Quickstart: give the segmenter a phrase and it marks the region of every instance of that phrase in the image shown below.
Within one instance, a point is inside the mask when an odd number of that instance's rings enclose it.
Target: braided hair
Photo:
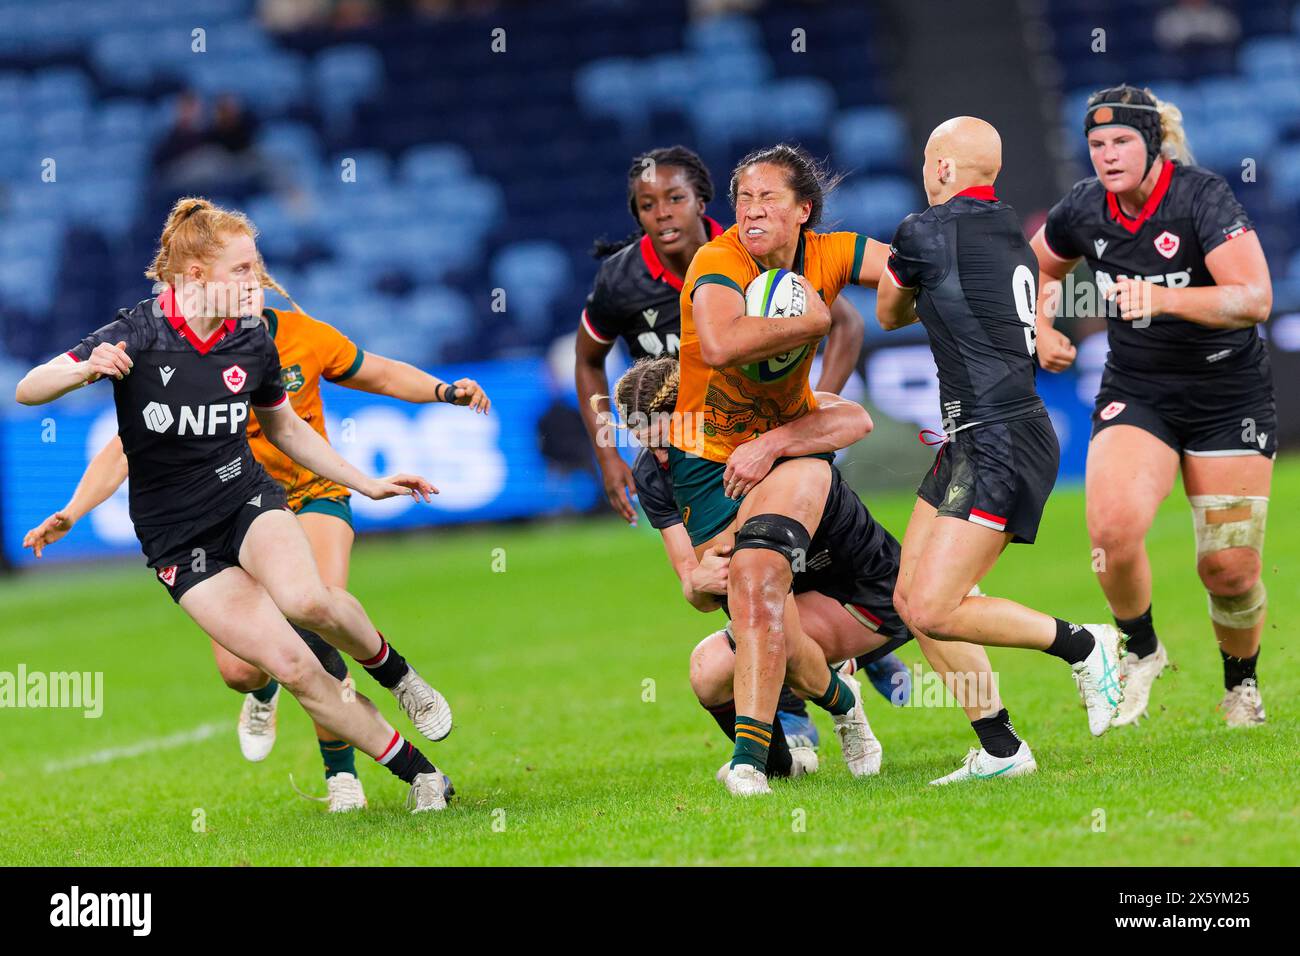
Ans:
[[[639,226],[637,230],[620,240],[612,241],[602,238],[593,243],[592,254],[596,259],[602,259],[639,240],[644,234],[636,208],[636,182],[641,179],[650,180],[660,167],[671,167],[683,170],[696,197],[706,204],[714,198],[714,186],[707,168],[697,153],[684,146],[674,146],[657,148],[638,155],[633,159],[626,176],[628,210]]]
[[[639,358],[615,383],[612,396],[593,395],[590,400],[593,410],[600,414],[599,403],[608,399],[617,410],[622,421],[616,427],[629,428],[640,428],[649,426],[657,416],[671,415],[676,406],[680,375],[678,359],[669,356]]]

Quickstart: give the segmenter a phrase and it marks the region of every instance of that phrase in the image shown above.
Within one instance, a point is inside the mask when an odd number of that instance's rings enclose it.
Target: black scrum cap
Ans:
[[[1121,85],[1096,92],[1089,98],[1084,123],[1085,136],[1095,128],[1122,126],[1133,129],[1143,137],[1147,148],[1147,161],[1144,174],[1149,171],[1155,159],[1159,155],[1162,142],[1161,121],[1154,98],[1144,90],[1126,85]]]

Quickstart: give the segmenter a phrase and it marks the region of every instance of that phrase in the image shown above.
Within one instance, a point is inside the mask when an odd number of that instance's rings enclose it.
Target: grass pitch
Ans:
[[[935,789],[926,781],[955,768],[975,738],[959,708],[893,708],[868,688],[868,715],[886,750],[882,775],[857,782],[848,777],[824,714],[821,774],[776,785],[772,798],[744,802],[729,798],[712,777],[731,747],[691,696],[686,675],[689,649],[723,620],[684,605],[655,533],[606,520],[366,540],[355,548],[352,587],[385,632],[454,705],[457,729],[445,743],[423,747],[455,780],[459,795],[448,812],[411,817],[403,810],[404,786],[363,756],[357,761],[371,809],[337,818],[294,794],[289,782],[323,794],[319,756],[307,716],[286,694],[281,700],[278,743],[265,763],[243,762],[234,735],[240,699],[221,684],[204,637],[138,563],[88,568],[41,567],[0,583],[0,671],[103,671],[104,711],[98,720],[67,710],[0,709],[0,865],[497,865],[580,864],[1129,865],[1295,864],[1300,861],[1300,801],[1296,796],[1298,651],[1291,630],[1300,600],[1300,458],[1277,467],[1265,557],[1271,611],[1260,668],[1270,723],[1251,731],[1229,731],[1213,711],[1222,693],[1220,665],[1195,569],[1190,517],[1179,489],[1162,510],[1147,541],[1155,568],[1157,627],[1176,667],[1155,685],[1151,720],[1092,739],[1065,665],[1037,653],[993,650],[991,657],[1016,726],[1034,749],[1041,771],[1033,777]],[[1011,548],[984,588],[1075,621],[1109,620],[1091,568],[1081,489],[1062,488],[1051,499],[1037,546]],[[873,495],[872,511],[900,537],[912,497]],[[393,700],[353,665],[358,682],[403,733],[415,735]]]

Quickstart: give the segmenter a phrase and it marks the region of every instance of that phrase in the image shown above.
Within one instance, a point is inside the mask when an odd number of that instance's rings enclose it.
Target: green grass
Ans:
[[[1148,541],[1156,572],[1156,621],[1177,667],[1155,686],[1152,721],[1091,739],[1065,666],[1041,654],[995,650],[991,655],[1018,729],[1034,749],[1041,769],[1034,777],[936,789],[925,782],[954,768],[974,738],[959,709],[892,708],[869,691],[868,712],[886,750],[883,774],[863,782],[849,779],[824,719],[821,774],[777,785],[771,798],[745,802],[729,799],[712,777],[730,747],[692,697],[686,680],[688,651],[720,621],[685,606],[653,532],[598,521],[367,540],[355,549],[353,586],[383,629],[454,704],[457,730],[447,741],[424,749],[455,778],[459,796],[448,812],[411,817],[403,809],[405,787],[364,757],[358,762],[372,808],[336,819],[292,793],[288,779],[321,793],[319,760],[309,722],[294,702],[282,698],[278,743],[264,764],[243,762],[233,734],[239,701],[218,679],[206,639],[138,565],[37,570],[0,583],[0,671],[104,671],[106,709],[99,720],[51,710],[0,710],[0,865],[641,864],[1093,865],[1292,864],[1300,861],[1300,810],[1296,803],[1298,655],[1289,629],[1300,605],[1300,458],[1277,468],[1265,565],[1272,607],[1260,668],[1270,723],[1253,731],[1228,731],[1213,712],[1222,692],[1220,664],[1194,568],[1190,518],[1180,491],[1162,509]],[[984,587],[1072,620],[1106,620],[1105,605],[1092,575],[1080,490],[1064,488],[1053,497],[1036,547],[1011,549]],[[229,726],[208,739],[78,769],[48,771],[46,764],[193,729],[215,721]],[[872,509],[900,537],[912,498],[873,494]],[[410,729],[387,694],[378,703],[399,728]],[[505,550],[505,573],[492,571],[496,548]],[[655,701],[642,701],[646,679],[655,681]]]

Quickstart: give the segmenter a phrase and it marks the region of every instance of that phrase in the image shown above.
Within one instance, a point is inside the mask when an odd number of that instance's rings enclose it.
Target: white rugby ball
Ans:
[[[749,284],[745,294],[747,315],[771,318],[798,316],[803,314],[806,304],[805,290],[794,273],[784,269],[773,269],[759,275]],[[784,378],[797,368],[808,352],[808,345],[794,351],[774,356],[757,363],[741,366],[741,372],[754,381],[771,382]]]

